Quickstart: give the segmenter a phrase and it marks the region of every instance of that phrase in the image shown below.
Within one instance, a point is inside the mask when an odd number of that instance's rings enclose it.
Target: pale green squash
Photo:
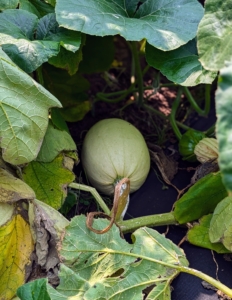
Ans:
[[[114,119],[105,119],[95,124],[88,132],[83,143],[82,154],[82,164],[85,170],[90,183],[97,189],[102,192],[109,195],[114,192],[114,186],[117,181],[125,177],[130,179],[130,192],[137,191],[144,182],[148,174],[150,167],[150,158],[148,149],[145,141],[141,133],[132,124],[120,119],[112,118]]]

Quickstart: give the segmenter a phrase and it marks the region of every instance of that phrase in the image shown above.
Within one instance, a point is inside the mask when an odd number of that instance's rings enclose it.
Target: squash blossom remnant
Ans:
[[[198,161],[202,163],[205,163],[213,160],[217,160],[218,158],[219,153],[218,146],[218,141],[214,138],[203,138],[203,139],[199,141],[199,142],[195,147],[194,152],[196,156]]]

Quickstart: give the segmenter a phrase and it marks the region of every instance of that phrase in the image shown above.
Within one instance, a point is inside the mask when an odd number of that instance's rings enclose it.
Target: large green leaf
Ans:
[[[19,165],[29,162],[36,158],[43,140],[48,124],[48,111],[50,107],[60,107],[61,105],[57,99],[25,73],[18,68],[0,48],[0,143],[2,150],[2,155],[4,160],[12,164]]]
[[[228,191],[232,191],[232,163],[231,159],[232,153],[232,149],[231,145],[232,139],[232,122],[231,124],[232,113],[232,63],[226,67],[221,70],[218,81],[218,88],[216,92],[216,101],[217,123],[217,139],[219,143],[219,162],[220,168],[222,173],[223,181]]]
[[[175,203],[174,216],[177,221],[182,224],[196,220],[201,217],[212,212],[216,206],[227,194],[227,192],[222,182],[221,173],[217,172],[218,173],[211,173],[207,175],[199,180]]]
[[[231,38],[232,30],[232,4],[231,0],[206,0],[205,5],[205,15],[200,23],[197,37],[198,39],[198,48],[201,62],[205,68],[205,69],[217,71],[223,67],[226,61],[230,61],[232,58],[232,42]]]
[[[210,223],[209,236],[212,243],[222,242],[225,247],[229,250],[232,251],[232,220],[231,216],[232,206],[232,197],[230,196],[231,197],[227,197],[217,205]]]
[[[65,131],[55,128],[51,122],[50,121],[47,131],[45,135],[44,140],[39,153],[36,159],[37,161],[46,162],[51,162],[60,152],[65,151],[74,151],[76,150],[76,146],[70,134]]]
[[[62,205],[67,195],[67,185],[72,182],[75,178],[74,174],[66,168],[64,159],[63,155],[58,155],[52,162],[46,163],[34,161],[28,164],[23,170],[23,178],[26,183],[33,189],[35,193],[37,198],[42,201],[56,209],[59,209]]]
[[[104,36],[109,35],[115,35],[119,34],[129,41],[139,41],[146,38],[151,45],[163,50],[170,50],[175,49],[184,44],[195,37],[198,25],[202,17],[204,12],[203,8],[197,0],[174,0],[170,2],[170,0],[154,1],[152,0],[142,1],[118,0],[102,0],[98,1],[92,0],[78,0],[74,1],[70,0],[57,0],[56,9],[57,20],[60,25],[67,28],[83,32],[92,35]]]
[[[120,237],[119,230],[114,224],[109,232],[103,235],[96,234],[88,230],[85,223],[86,219],[83,215],[75,217],[71,220],[70,225],[66,227],[66,233],[61,246],[61,255],[63,263],[59,272],[60,283],[56,290],[52,291],[50,286],[47,290],[51,299],[81,299],[85,300],[102,299],[143,299],[145,287],[151,287],[148,292],[147,299],[154,299],[171,300],[170,284],[174,277],[178,275],[178,267],[187,266],[188,263],[182,250],[170,241],[156,231],[145,227],[138,230],[132,235],[133,244],[130,244]],[[32,298],[32,292],[36,287],[35,283],[33,287],[25,285],[19,289],[24,292],[22,296],[27,294],[27,300],[36,299],[38,298]],[[96,228],[103,228],[108,224],[108,220],[98,219],[93,223]]]
[[[224,247],[222,243],[218,242],[217,243],[213,243],[210,241],[209,234],[210,223],[212,218],[212,214],[210,214],[203,217],[199,220],[199,224],[194,224],[192,228],[188,231],[187,236],[187,240],[192,244],[197,246],[202,247],[216,251],[218,253],[230,253],[230,251]]]
[[[90,231],[86,228],[84,216],[79,216],[72,219],[71,224],[67,228],[66,234],[62,244],[61,255],[63,259],[63,263],[73,271],[79,279],[76,284],[76,289],[69,284],[69,291],[67,291],[68,278],[64,274],[68,272],[64,269],[60,273],[61,279],[61,283],[57,289],[63,294],[71,296],[78,295],[84,299],[96,299],[97,294],[99,298],[106,299],[112,298],[117,299],[131,299],[132,293],[135,299],[141,299],[144,288],[155,284],[150,293],[157,295],[153,299],[170,299],[170,290],[167,286],[178,273],[178,271],[170,266],[181,265],[187,266],[188,263],[181,249],[156,231],[146,228],[141,228],[132,235],[133,245],[120,238],[118,227],[114,226],[110,231],[103,235],[98,235]],[[99,229],[105,227],[108,221],[100,219],[94,222],[94,226]]]
[[[208,84],[212,83],[217,74],[216,72],[212,72],[204,69],[198,59],[198,57],[195,39],[175,50],[169,51],[163,51],[156,48],[146,43],[146,59],[149,65],[161,71],[162,74],[166,76],[169,80],[181,85],[186,86],[193,86],[197,85],[201,83]]]
[[[39,20],[36,15],[25,10],[11,9],[13,10],[7,10],[0,14],[0,41],[3,49],[16,64],[26,72],[30,73],[38,68],[42,64],[47,61],[50,57],[55,56],[60,52],[60,45],[70,51],[75,52],[79,49],[81,41],[81,34],[77,32],[71,31],[63,28],[59,28],[58,24],[56,21],[55,14],[53,13],[46,15]]]

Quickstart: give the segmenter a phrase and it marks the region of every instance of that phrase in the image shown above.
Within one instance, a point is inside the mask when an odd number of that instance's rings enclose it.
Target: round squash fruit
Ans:
[[[98,190],[108,195],[113,194],[115,185],[121,178],[130,178],[130,192],[137,191],[144,182],[148,174],[150,167],[150,158],[148,149],[145,141],[140,131],[128,122],[120,119],[113,118],[99,121],[88,132],[84,140],[82,151],[82,164],[84,169],[91,184]]]

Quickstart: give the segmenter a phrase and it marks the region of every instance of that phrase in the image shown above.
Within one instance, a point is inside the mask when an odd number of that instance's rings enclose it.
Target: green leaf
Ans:
[[[58,100],[29,76],[18,68],[0,48],[0,106],[0,145],[2,149],[2,155],[4,160],[12,164],[17,165],[23,164],[31,161],[36,158],[46,131],[48,124],[48,111],[50,107],[59,107],[61,106]]]
[[[20,9],[26,10],[29,12],[33,13],[39,17],[42,17],[50,13],[54,13],[54,9],[52,6],[47,3],[43,2],[39,0],[20,0],[19,10]]]
[[[65,130],[66,132],[70,133],[67,124],[62,116],[60,112],[61,109],[59,108],[52,108],[51,111],[51,118],[52,122],[57,128],[61,130]]]
[[[45,16],[39,20],[37,27],[36,36],[38,40],[49,41],[55,41],[59,43],[66,49],[70,51],[75,52],[79,49],[81,42],[81,33],[68,30],[64,28],[59,27],[57,22],[56,21],[56,17],[54,13],[52,13]]]
[[[194,86],[202,83],[209,84],[213,81],[217,74],[217,72],[212,72],[204,69],[198,59],[198,57],[195,39],[175,50],[169,51],[163,51],[156,48],[146,43],[146,59],[149,65],[161,71],[162,74],[166,76],[169,80],[181,85],[186,86]]]
[[[226,61],[231,61],[232,57],[232,50],[231,52],[232,44],[231,36],[232,32],[232,17],[231,19],[232,5],[231,0],[206,0],[205,3],[205,14],[202,20],[199,25],[199,28],[197,36],[198,43],[197,44],[201,63],[207,70],[217,71],[223,67],[224,67]]]
[[[148,0],[141,3],[141,1],[105,0],[96,1],[94,0],[78,0],[74,2],[70,0],[57,0],[56,7],[56,14],[58,23],[63,27],[93,35],[101,36],[114,35],[119,34],[129,41],[139,41],[145,38],[152,45],[163,50],[173,50],[184,44],[195,37],[198,25],[203,15],[204,11],[203,7],[195,0],[174,0],[171,2],[168,0],[158,1]]]
[[[74,53],[63,48],[63,47],[59,49],[61,50],[57,56],[52,57],[48,60],[49,64],[50,64],[58,68],[60,68],[64,69],[68,71],[69,75],[74,75],[77,71],[80,63],[82,59],[82,53],[81,49],[80,49]]]
[[[25,10],[19,9],[7,10],[0,14],[0,41],[3,49],[16,64],[26,72],[30,73],[37,69],[42,64],[47,61],[50,57],[55,56],[59,53],[61,44],[66,49],[73,52],[77,51],[79,49],[81,41],[81,34],[63,28],[59,28],[55,18],[55,14],[53,13],[46,15],[40,19],[35,15]]]
[[[47,129],[40,151],[36,159],[36,161],[45,162],[51,162],[60,152],[65,151],[74,151],[76,150],[76,146],[70,134],[65,131],[60,130],[55,128],[51,122],[50,122]]]
[[[212,212],[216,206],[227,194],[227,192],[222,182],[221,173],[217,172],[218,173],[211,173],[198,180],[179,200],[175,202],[174,216],[177,221],[182,224],[196,220],[203,216]]]
[[[120,237],[118,228],[114,225],[111,230],[103,235],[96,234],[88,230],[85,223],[85,218],[83,215],[72,218],[70,225],[66,229],[66,233],[61,248],[61,254],[64,265],[61,266],[60,277],[60,285],[56,288],[62,295],[71,296],[81,299],[89,300],[96,299],[131,299],[132,295],[134,299],[142,299],[143,295],[143,291],[147,286],[152,286],[150,294],[156,299],[170,300],[170,292],[169,285],[173,278],[178,275],[178,266],[187,266],[188,262],[185,257],[181,249],[156,231],[145,227],[138,230],[131,236],[134,244],[130,244]],[[94,227],[99,229],[105,227],[109,222],[104,219],[99,219],[94,221]]]
[[[56,0],[47,0],[47,4],[48,3],[53,6],[57,5],[56,4]]]
[[[223,182],[225,185],[228,191],[232,191],[232,164],[231,157],[232,153],[231,142],[232,131],[231,124],[232,108],[231,103],[232,97],[231,99],[232,91],[232,63],[226,67],[221,70],[218,81],[218,88],[216,92],[216,101],[217,123],[217,138],[219,145],[219,163],[220,169],[222,173]]]
[[[11,174],[5,170],[0,168],[0,187],[1,197],[0,202],[7,203],[13,203],[22,199],[26,199],[30,200],[35,198],[35,194],[33,190],[24,182],[18,178],[15,177]]]
[[[82,51],[83,53],[83,59],[80,64],[79,68],[79,72],[84,73],[102,72],[107,70],[109,69],[114,58],[114,54],[115,50],[112,36],[108,36],[102,37],[86,35],[86,41]]]
[[[64,70],[57,69],[47,64],[43,68],[43,74],[45,86],[48,90],[60,100],[64,108],[60,110],[61,115],[66,121],[73,122],[81,120],[90,109],[90,104],[88,100],[88,96],[86,92],[88,91],[90,87],[89,83],[81,74],[77,73],[75,75],[71,76]]]
[[[40,18],[41,16],[41,15],[35,6],[28,0],[20,0],[19,10],[20,9],[25,10],[35,15]]]
[[[28,283],[18,288],[17,293],[17,295],[20,299],[25,300],[25,299],[30,300],[30,299],[37,300],[51,300],[51,299],[47,290],[48,286],[48,281],[46,278],[42,278]]]
[[[232,221],[231,217],[232,205],[232,197],[230,196],[222,200],[217,206],[214,211],[212,219],[210,223],[209,236],[212,243],[222,242],[225,247],[229,250],[232,251]]]
[[[19,0],[0,0],[0,10],[11,9],[16,8],[18,6]]]
[[[203,217],[199,220],[199,224],[194,224],[192,228],[188,231],[187,236],[187,240],[192,244],[201,247],[216,251],[218,253],[230,253],[230,251],[224,247],[222,243],[212,243],[209,238],[209,234],[210,222],[212,218],[212,214],[210,214]]]
[[[72,182],[75,178],[74,174],[64,166],[64,160],[63,155],[60,155],[51,162],[50,163],[34,162],[29,163],[23,170],[23,178],[26,183],[33,189],[36,195],[37,199],[42,201],[56,209],[59,209],[62,205],[67,194],[67,185]]]
[[[62,295],[49,285],[48,282],[47,278],[41,278],[25,284],[18,288],[17,292],[17,296],[22,300],[72,300],[67,298],[67,297]]]
[[[77,194],[73,192],[69,191],[64,203],[60,209],[61,210],[59,210],[62,215],[66,216],[73,206],[77,205]]]

